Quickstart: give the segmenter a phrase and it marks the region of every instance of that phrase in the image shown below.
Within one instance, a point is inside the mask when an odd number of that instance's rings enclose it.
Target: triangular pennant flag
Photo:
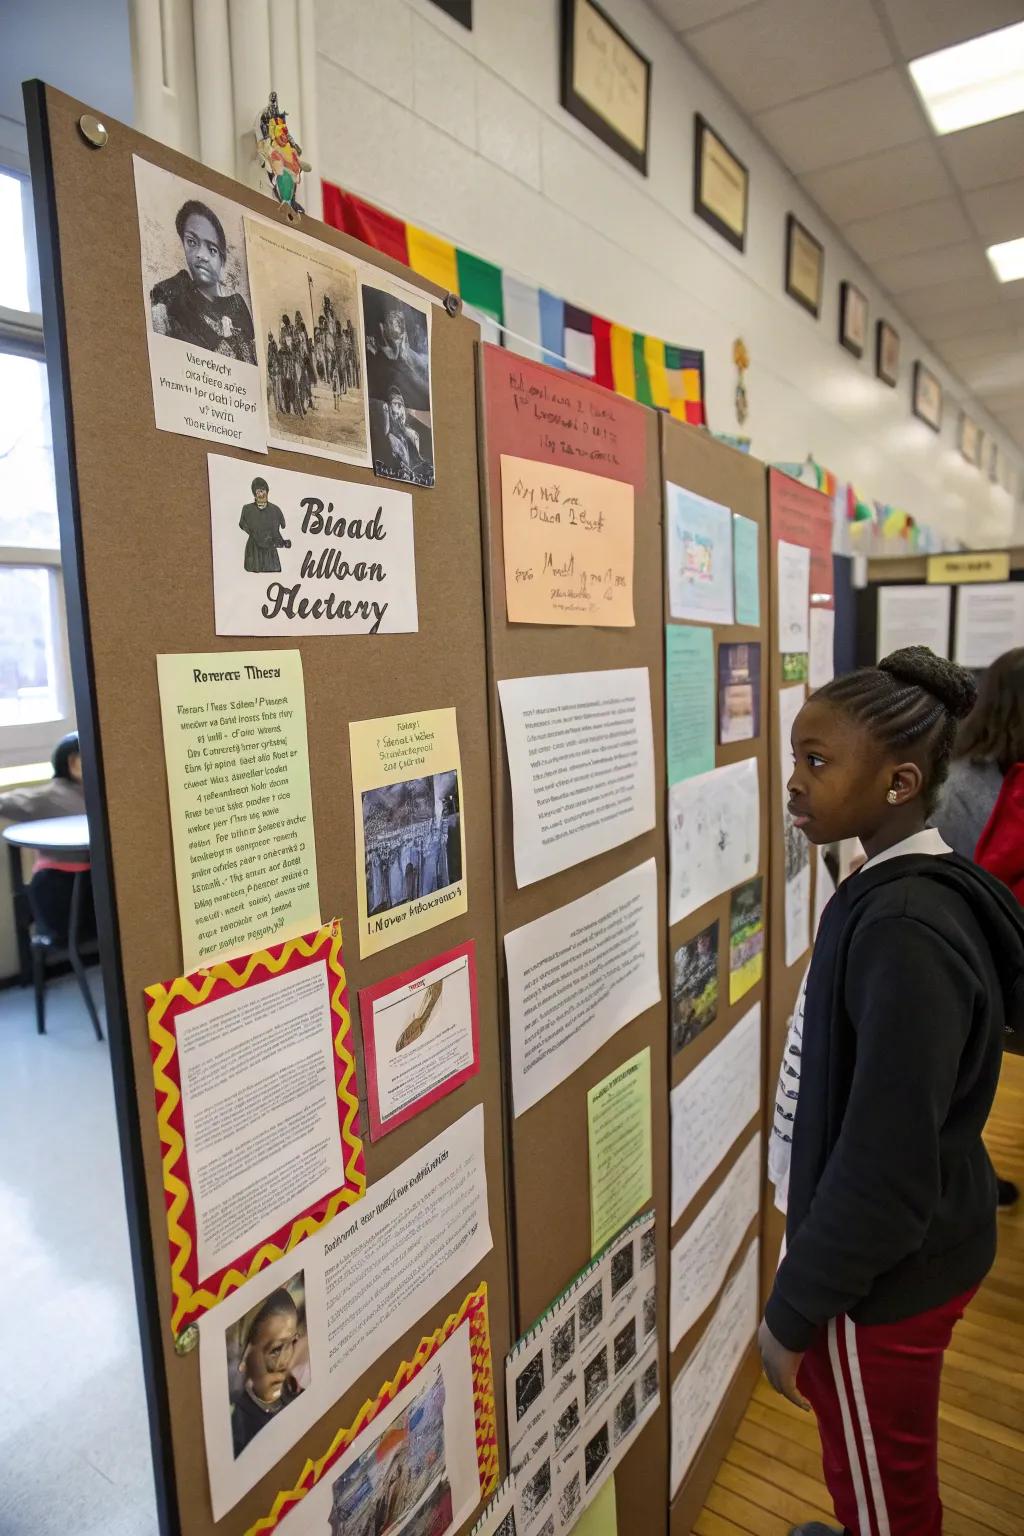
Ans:
[[[378,208],[328,182],[322,181],[324,221],[407,266],[410,262],[405,224]]]

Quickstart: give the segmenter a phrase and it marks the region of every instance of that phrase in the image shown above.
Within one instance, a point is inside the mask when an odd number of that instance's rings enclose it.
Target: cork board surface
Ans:
[[[356,990],[471,938],[476,942],[481,1038],[481,1074],[376,1144],[365,1141],[368,1187],[479,1102],[483,1102],[492,1249],[486,1260],[389,1349],[216,1528],[211,1515],[201,1418],[197,1353],[179,1359],[172,1350],[162,1182],[143,995],[144,985],[178,975],[181,955],[155,661],[161,652],[235,650],[247,642],[214,634],[207,461],[213,443],[155,430],[150,386],[132,162],[133,153],[265,215],[275,215],[274,203],[107,118],[108,143],[96,151],[78,133],[82,105],[48,88],[44,96],[52,165],[34,164],[34,180],[51,175],[66,330],[67,384],[77,489],[61,486],[65,565],[81,562],[112,872],[116,917],[127,1017],[110,1016],[110,1032],[127,1031],[134,1071],[141,1159],[156,1261],[155,1274],[181,1532],[193,1536],[237,1536],[268,1511],[276,1492],[295,1483],[307,1458],[318,1456],[386,1377],[482,1280],[488,1284],[500,1445],[505,1443],[500,1368],[510,1338],[492,847],[490,751],[485,663],[476,425],[475,324],[436,308],[431,342],[437,487],[412,490],[420,631],[412,635],[266,638],[251,643],[261,649],[298,645],[303,663],[318,874],[322,917],[342,917],[352,1016],[357,1024]],[[361,962],[356,941],[355,851],[348,741],[349,720],[455,706],[461,750],[469,911],[446,924]],[[249,461],[369,484],[373,473],[305,455],[274,451]],[[302,230],[413,282],[420,280],[387,259],[307,217]],[[48,296],[48,327],[59,316]],[[355,1028],[362,1095],[362,1052]]]
[[[662,1002],[634,1019],[534,1107],[512,1122],[510,1175],[515,1231],[514,1281],[517,1334],[527,1329],[591,1257],[587,1117],[587,1090],[644,1047],[651,1048],[653,1207],[657,1215],[657,1268],[661,1406],[615,1471],[620,1529],[657,1533],[667,1526],[667,1275],[669,1210],[667,1097],[660,1088],[667,1080],[667,987],[665,973],[665,879],[662,556],[658,421],[654,412],[559,371],[528,362],[496,347],[480,347],[480,405],[494,801],[499,966],[505,934],[556,909],[655,856],[657,863]],[[638,666],[649,668],[653,719],[656,826],[628,843],[519,890],[515,880],[509,776],[496,684],[499,679]],[[500,466],[501,453],[561,463],[630,482],[635,496],[634,628],[510,625],[506,615]],[[517,411],[510,403],[519,377],[570,402],[566,410],[575,421],[589,417],[615,436],[595,460],[581,461],[559,432],[549,432],[532,411]],[[503,1019],[507,1019],[507,995],[502,990]],[[566,437],[578,442],[581,435],[567,428]]]

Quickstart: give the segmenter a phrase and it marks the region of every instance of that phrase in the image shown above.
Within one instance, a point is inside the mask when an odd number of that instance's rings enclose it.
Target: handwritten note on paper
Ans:
[[[633,486],[578,470],[501,455],[502,515],[508,621],[518,623],[620,627],[633,627],[634,495]]]

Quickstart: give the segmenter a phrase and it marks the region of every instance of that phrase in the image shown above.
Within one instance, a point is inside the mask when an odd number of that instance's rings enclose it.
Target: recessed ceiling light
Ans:
[[[1024,111],[1024,21],[983,35],[912,61],[909,66],[911,75],[936,132],[944,134]]]
[[[1010,282],[1024,277],[1024,237],[1011,240],[987,247],[987,254],[1000,281]]]

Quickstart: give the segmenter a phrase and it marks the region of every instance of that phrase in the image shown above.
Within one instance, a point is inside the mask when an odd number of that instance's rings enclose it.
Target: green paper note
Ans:
[[[758,556],[759,532],[757,523],[739,514],[734,514],[733,540],[734,558],[734,587],[735,619],[737,624],[760,625],[759,561]]]
[[[709,628],[668,625],[666,629],[666,695],[668,776],[670,785],[715,768],[715,692],[713,631]]]
[[[588,1092],[588,1123],[590,1174],[592,1250],[594,1256],[649,1202],[652,1194],[652,1171],[650,1053],[649,1046],[614,1071]]]
[[[573,1536],[618,1536],[616,1500],[614,1474],[606,1481],[591,1504],[585,1509],[580,1519],[573,1528]]]

